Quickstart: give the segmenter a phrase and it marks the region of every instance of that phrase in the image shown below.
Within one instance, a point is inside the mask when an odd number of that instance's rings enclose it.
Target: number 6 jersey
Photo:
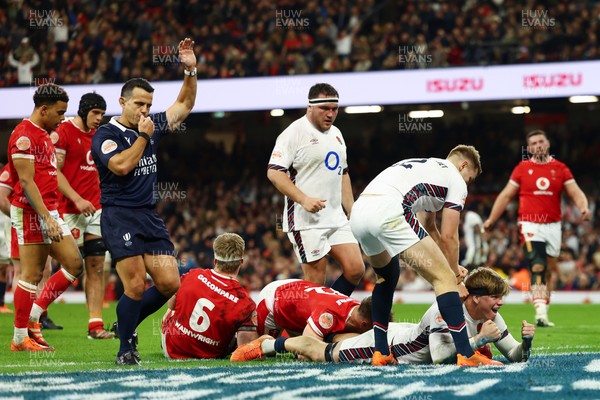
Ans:
[[[248,293],[235,279],[218,273],[211,269],[203,269],[199,268],[192,270],[181,277],[181,285],[176,295],[175,310],[171,311],[165,316],[162,326],[163,342],[166,347],[166,353],[172,358],[220,358],[228,354],[230,345],[238,330],[256,330],[256,306]]]
[[[322,132],[315,128],[305,115],[294,122],[278,136],[276,143],[270,158],[268,168],[286,172],[293,183],[306,195],[310,197],[327,200],[325,208],[317,213],[309,213],[299,204],[294,202],[286,196],[283,214],[283,231],[288,232],[309,229],[338,228],[349,222],[342,208],[342,176],[347,170],[347,159],[345,142],[339,129],[333,125],[329,130]]]

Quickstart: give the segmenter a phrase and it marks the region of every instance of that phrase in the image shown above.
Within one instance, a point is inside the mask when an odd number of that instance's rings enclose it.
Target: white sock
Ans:
[[[15,326],[14,331],[13,341],[16,345],[21,344],[28,335],[28,333],[27,328],[16,328]]]
[[[261,348],[264,354],[267,355],[271,355],[275,354],[275,350],[274,346],[275,340],[271,339],[265,339],[261,344]]]
[[[29,320],[34,322],[38,323],[41,315],[44,311],[40,306],[34,303],[30,312],[30,315]]]
[[[63,268],[61,268],[61,271],[68,281],[69,280],[70,282],[74,282],[77,277],[72,275],[67,271]]]
[[[544,299],[537,299],[533,301],[534,307],[536,311],[536,318],[546,318],[547,320],[547,307],[546,300]]]

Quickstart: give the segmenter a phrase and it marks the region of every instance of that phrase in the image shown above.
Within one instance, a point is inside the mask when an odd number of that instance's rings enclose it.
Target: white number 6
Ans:
[[[210,311],[214,309],[215,306],[216,305],[209,300],[204,298],[200,298],[197,302],[190,317],[189,324],[190,328],[195,331],[199,333],[205,332],[209,328],[210,324],[210,320],[208,314],[204,310],[205,307]]]

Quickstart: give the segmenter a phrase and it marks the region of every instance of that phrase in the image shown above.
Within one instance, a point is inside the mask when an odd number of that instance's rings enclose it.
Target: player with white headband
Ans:
[[[325,286],[327,254],[331,255],[342,268],[342,274],[333,284],[331,288],[348,296],[352,293],[362,277],[365,270],[359,246],[350,229],[349,218],[354,201],[347,163],[346,144],[339,129],[333,125],[338,112],[339,96],[337,90],[327,83],[319,83],[309,88],[307,114],[295,121],[279,135],[269,161],[267,177],[285,197],[285,201],[281,226],[291,242],[297,257],[302,265],[305,280]]]
[[[242,265],[245,245],[244,241],[239,235],[232,233],[224,233],[216,238],[213,243],[214,257],[214,269],[196,268],[182,276],[180,290],[168,302],[169,308],[163,319],[162,328],[162,346],[164,357],[177,359],[194,358],[220,358],[232,351],[229,347],[235,337],[239,346],[256,338],[256,306],[247,291],[240,285],[236,279]]]

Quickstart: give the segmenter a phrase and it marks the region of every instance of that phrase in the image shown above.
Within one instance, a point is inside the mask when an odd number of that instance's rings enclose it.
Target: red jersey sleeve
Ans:
[[[316,310],[312,313],[307,322],[318,335],[323,338],[332,333],[344,331],[346,321],[341,319],[336,311],[327,308],[325,309]]]
[[[567,165],[563,163],[562,167],[563,171],[562,170],[563,178],[563,185],[566,184],[573,182],[575,179],[571,171]]]
[[[68,142],[67,137],[67,131],[63,128],[64,124],[60,124],[56,131],[52,132],[51,139],[56,149],[56,153],[65,154],[67,151]]]
[[[10,173],[9,166],[8,164],[4,166],[0,172],[0,186],[5,187],[11,190],[12,191],[14,191],[14,182],[12,178],[12,175]]]
[[[521,186],[522,172],[523,168],[522,167],[523,163],[521,162],[514,168],[509,179],[520,187]]]

